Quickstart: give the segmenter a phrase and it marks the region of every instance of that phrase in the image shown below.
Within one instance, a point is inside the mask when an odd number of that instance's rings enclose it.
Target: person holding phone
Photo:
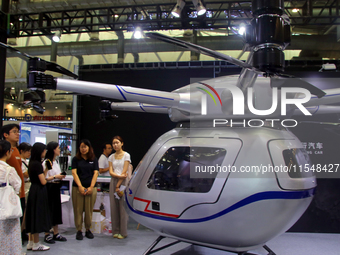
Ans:
[[[124,205],[124,199],[120,197],[124,194],[120,190],[122,184],[126,187],[130,177],[129,170],[131,163],[131,159],[130,154],[123,150],[123,146],[124,144],[123,139],[119,136],[114,136],[112,140],[112,145],[115,152],[109,158],[109,172],[111,176],[110,189],[110,207],[111,211],[112,233],[114,238],[123,239],[127,237],[127,230],[128,216],[125,210]],[[117,194],[117,196],[114,195]]]
[[[67,239],[59,234],[58,225],[62,224],[62,213],[60,192],[61,184],[61,180],[65,178],[65,175],[62,174],[57,158],[60,154],[59,144],[53,141],[48,143],[46,148],[47,150],[46,154],[45,159],[42,164],[44,171],[47,171],[46,177],[47,185],[46,183],[48,197],[48,201],[50,217],[52,222],[53,230],[53,236],[49,235],[51,234],[46,231],[44,241],[51,244],[55,243],[55,241],[67,241]]]

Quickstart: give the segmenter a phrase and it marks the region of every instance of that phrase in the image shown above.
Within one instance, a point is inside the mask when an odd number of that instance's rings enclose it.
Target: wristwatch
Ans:
[[[55,179],[55,175],[54,174],[53,179]]]

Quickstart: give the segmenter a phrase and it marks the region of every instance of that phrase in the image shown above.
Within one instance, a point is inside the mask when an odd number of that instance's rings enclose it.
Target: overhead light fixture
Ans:
[[[199,16],[204,14],[206,13],[206,9],[201,1],[202,0],[192,0],[192,1],[197,12],[197,16],[198,14]]]
[[[238,32],[241,36],[242,35],[245,33],[246,29],[246,28],[245,24],[241,23],[239,27]]]
[[[140,27],[136,27],[135,32],[134,30],[133,37],[136,39],[141,39],[143,37],[143,33],[141,28]]]
[[[171,12],[171,14],[177,18],[180,17],[182,11],[185,5],[185,2],[182,0],[177,0],[177,4],[176,5]]]
[[[59,30],[57,31],[56,31],[52,38],[53,41],[57,43],[60,42],[61,35],[61,31]]]
[[[293,13],[297,13],[299,10],[300,9],[294,8],[292,11]]]

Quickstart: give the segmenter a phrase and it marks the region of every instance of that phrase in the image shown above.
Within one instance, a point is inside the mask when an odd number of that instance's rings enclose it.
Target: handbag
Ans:
[[[19,197],[16,193],[14,189],[9,183],[8,177],[11,167],[7,167],[6,182],[6,186],[2,187],[0,187],[0,220],[4,220],[11,219],[20,218],[22,215],[22,210]]]

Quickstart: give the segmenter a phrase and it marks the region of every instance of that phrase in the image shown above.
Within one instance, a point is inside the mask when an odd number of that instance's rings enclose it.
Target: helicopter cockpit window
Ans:
[[[157,164],[148,181],[147,187],[151,189],[164,190],[180,192],[195,192],[202,193],[209,192],[214,182],[217,173],[211,173],[210,178],[190,178],[190,169],[200,168],[201,169],[211,165],[221,165],[226,155],[226,150],[221,148],[201,147],[170,147],[163,155]]]
[[[287,149],[283,151],[283,158],[284,156],[285,163],[288,168],[288,173],[289,177],[294,178],[304,178],[311,177],[313,176],[313,172],[309,170],[308,166],[312,166],[311,160],[310,159],[305,149],[296,148],[294,149]]]

